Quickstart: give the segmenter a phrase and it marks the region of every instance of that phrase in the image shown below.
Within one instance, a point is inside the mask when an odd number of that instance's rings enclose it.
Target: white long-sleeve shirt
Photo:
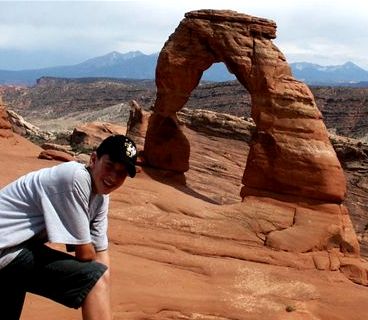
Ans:
[[[45,241],[75,245],[81,244],[92,243],[97,251],[105,250],[108,246],[107,233],[107,216],[109,199],[108,195],[97,195],[92,193],[92,182],[90,174],[85,166],[76,162],[68,162],[50,168],[46,168],[26,174],[0,190],[0,269],[12,261],[20,251],[25,241],[42,234],[46,234]]]

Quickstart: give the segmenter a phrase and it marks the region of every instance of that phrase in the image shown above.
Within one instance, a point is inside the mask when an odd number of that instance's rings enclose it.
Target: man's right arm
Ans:
[[[91,242],[87,244],[75,245],[75,255],[77,259],[83,261],[87,261],[96,260],[96,252],[94,247]]]

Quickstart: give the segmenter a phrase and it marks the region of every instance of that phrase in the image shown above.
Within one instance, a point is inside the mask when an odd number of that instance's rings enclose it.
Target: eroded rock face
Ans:
[[[16,133],[22,136],[40,140],[45,140],[45,141],[54,139],[55,138],[53,133],[46,131],[40,130],[39,128],[28,122],[21,116],[15,112],[11,110],[7,110],[8,117],[12,127],[12,130]]]
[[[142,109],[142,107],[134,99],[130,103],[130,112],[128,121],[127,126],[126,135],[132,139],[135,143],[138,149],[142,150],[144,145],[144,141],[148,125],[149,118],[151,113]]]
[[[5,107],[2,103],[1,96],[0,99],[0,137],[3,138],[9,138],[13,136],[12,127],[9,121],[8,115]]]
[[[145,157],[152,166],[159,168],[180,172],[186,172],[189,168],[190,143],[180,128],[179,122],[175,114],[171,116],[167,116],[157,113],[153,113],[150,117],[145,141],[144,150]]]
[[[329,141],[327,131],[310,90],[306,85],[294,79],[284,56],[272,41],[276,36],[276,25],[273,21],[241,14],[233,11],[213,10],[201,10],[187,13],[177,28],[165,44],[159,56],[156,72],[157,95],[152,115],[149,122],[144,149],[146,161],[156,167],[183,172],[188,169],[190,149],[189,143],[182,131],[175,115],[187,101],[193,89],[197,86],[204,71],[216,62],[224,62],[229,70],[250,93],[252,102],[252,116],[256,124],[256,128],[242,181],[244,185],[241,192],[242,197],[252,194],[254,190],[268,190],[273,192],[290,194],[339,203],[345,198],[346,184],[342,168]]]

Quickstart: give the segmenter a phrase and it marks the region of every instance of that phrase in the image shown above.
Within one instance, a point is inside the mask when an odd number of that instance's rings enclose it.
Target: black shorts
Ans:
[[[10,319],[18,319],[20,315],[24,301],[25,293],[29,292],[46,297],[69,307],[75,308],[79,308],[82,304],[85,298],[94,285],[107,269],[105,265],[95,261],[83,262],[66,253],[52,249],[44,244],[32,244],[24,248],[13,261],[0,270],[0,304],[2,314],[8,314]]]

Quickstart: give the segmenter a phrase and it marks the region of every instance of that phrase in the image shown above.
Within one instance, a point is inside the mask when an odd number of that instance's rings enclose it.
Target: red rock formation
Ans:
[[[143,110],[139,104],[133,99],[130,103],[130,113],[127,125],[126,135],[132,139],[133,139],[136,144],[137,148],[143,150],[144,141],[148,125],[149,118],[151,113]]]
[[[44,150],[39,154],[38,158],[41,159],[52,160],[56,160],[66,162],[75,160],[75,158],[71,155],[69,153],[58,150],[57,150],[47,149],[49,150]]]
[[[111,195],[109,218],[110,255],[114,269],[112,276],[112,306],[114,319],[201,319],[226,320],[273,319],[277,320],[298,319],[340,319],[359,320],[366,319],[368,288],[354,284],[368,285],[367,263],[359,259],[354,236],[346,210],[337,204],[321,203],[312,204],[305,199],[291,199],[290,195],[278,200],[263,194],[263,198],[248,196],[242,203],[237,193],[249,144],[241,139],[232,139],[230,121],[226,118],[226,126],[216,135],[202,134],[187,128],[183,131],[192,145],[191,166],[186,175],[186,185],[179,185],[170,177],[148,167],[135,178],[128,181]],[[53,161],[40,161],[35,157],[41,149],[19,136],[19,144],[3,143],[9,139],[1,139],[0,165],[5,169],[0,176],[0,186],[27,172],[43,167],[54,165]],[[22,318],[30,320],[49,319],[50,312],[59,320],[77,319],[80,311],[64,307],[49,300],[28,294]],[[197,116],[208,127],[222,124],[224,117],[207,114],[203,117]],[[235,198],[225,206],[226,199]],[[184,122],[192,122],[189,116]],[[236,130],[236,138],[242,130]],[[348,281],[342,273],[354,282]]]
[[[276,35],[276,25],[273,21],[246,15],[231,11],[201,10],[187,13],[176,30],[168,39],[159,56],[156,74],[157,96],[147,131],[144,151],[147,162],[156,167],[183,172],[189,169],[190,146],[177,121],[176,114],[187,101],[193,89],[197,86],[204,71],[216,62],[224,62],[230,72],[234,73],[239,81],[250,93],[252,101],[252,116],[256,124],[256,129],[242,181],[244,185],[241,193],[242,197],[254,193],[254,190],[268,190],[273,192],[291,194],[327,201],[340,202],[345,198],[346,184],[342,169],[328,138],[327,131],[310,90],[306,85],[294,79],[284,56],[272,42]]]
[[[13,137],[12,127],[9,121],[7,112],[5,107],[2,103],[1,96],[0,98],[0,138],[8,138]]]
[[[54,150],[61,151],[68,154],[72,156],[76,155],[75,154],[72,150],[71,146],[69,145],[62,145],[49,142],[48,142],[41,144],[41,148],[45,150]]]
[[[126,128],[121,126],[105,122],[95,122],[84,124],[79,126],[74,129],[71,138],[71,145],[76,148],[83,149],[87,149],[91,150],[99,145],[102,141],[104,139],[110,135],[115,134],[125,134]]]
[[[28,122],[21,116],[15,112],[11,110],[7,110],[8,118],[14,132],[22,136],[26,137],[30,137],[35,139],[44,140],[51,140],[56,137],[54,137],[53,133],[46,131],[40,130],[39,128]]]

